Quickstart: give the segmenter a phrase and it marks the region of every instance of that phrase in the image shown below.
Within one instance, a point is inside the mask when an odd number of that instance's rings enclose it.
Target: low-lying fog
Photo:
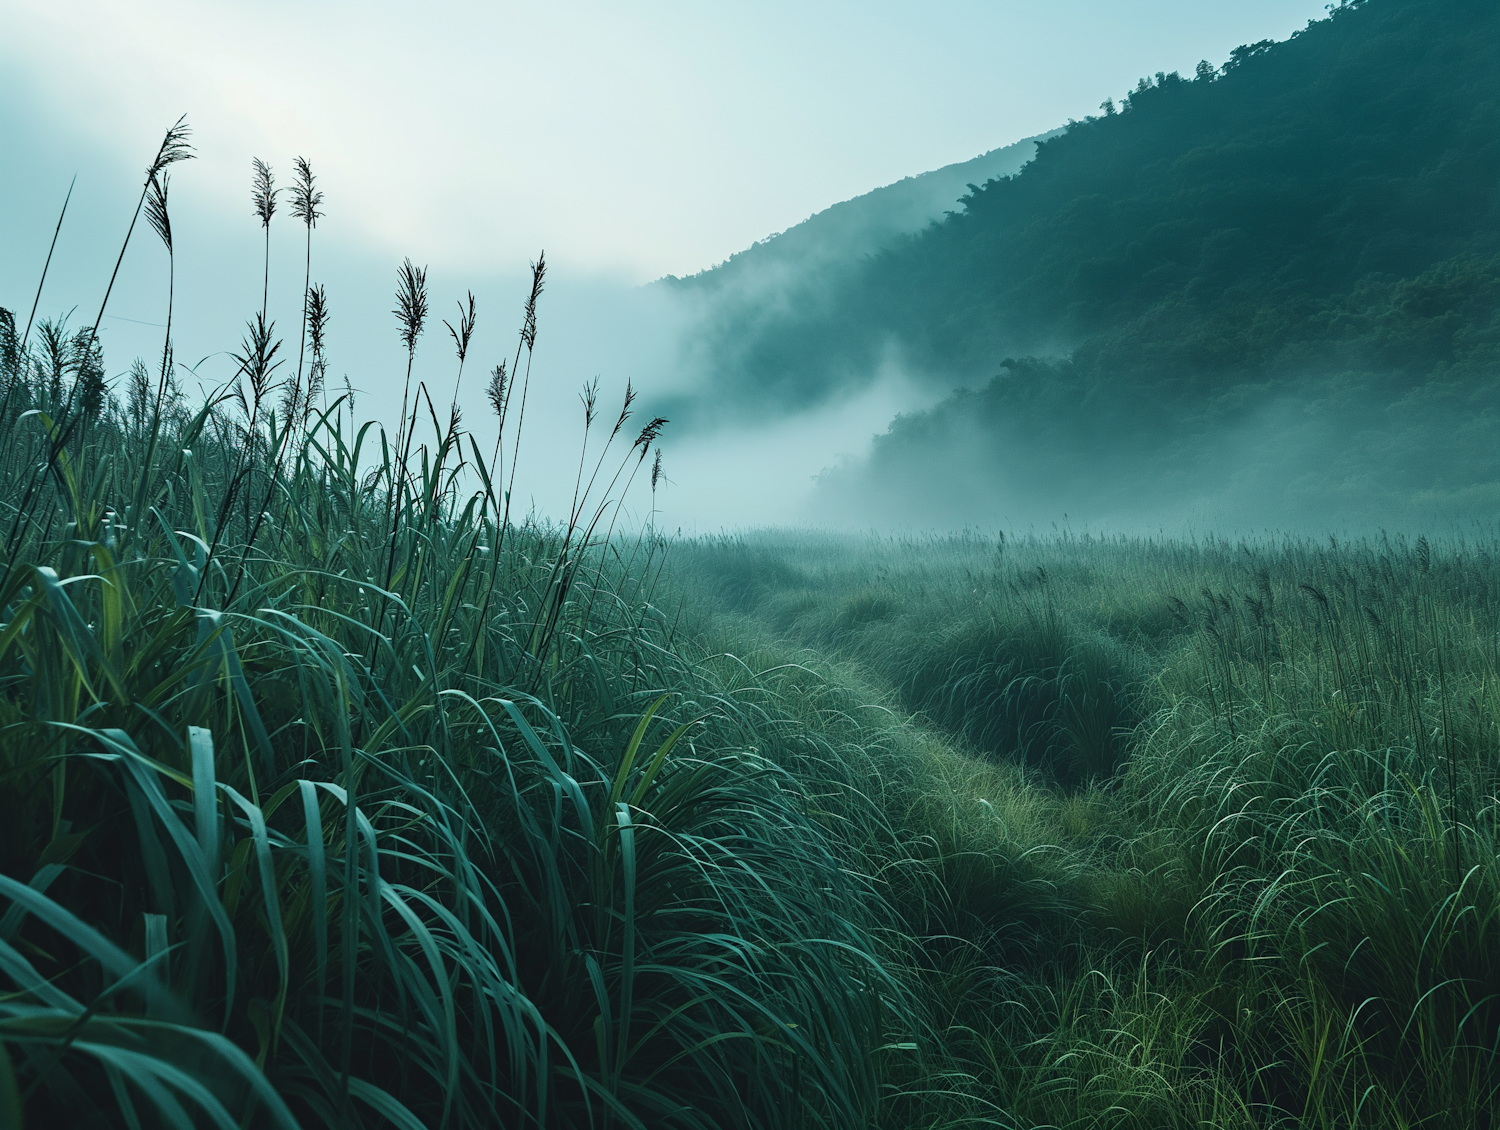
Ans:
[[[624,458],[640,427],[656,413],[672,418],[660,441],[665,479],[653,496],[648,465],[635,476],[622,522],[654,521],[659,529],[697,532],[765,525],[869,529],[1070,528],[1103,531],[1411,528],[1465,519],[1500,502],[1500,470],[1484,430],[1497,405],[1450,401],[1441,390],[1417,390],[1379,405],[1349,394],[1335,374],[1309,374],[1303,394],[1281,394],[1193,427],[1130,436],[1118,406],[1101,405],[1060,431],[1043,407],[1028,412],[994,390],[994,372],[919,372],[888,348],[878,362],[830,376],[816,387],[722,379],[723,343],[763,309],[815,300],[815,284],[796,283],[798,263],[829,267],[850,239],[876,248],[887,235],[938,217],[970,173],[958,165],[946,180],[906,180],[889,192],[885,212],[838,211],[718,273],[718,289],[610,274],[563,254],[550,257],[525,405],[515,507],[559,518],[570,506],[584,435],[580,390],[597,378],[600,407],[585,461],[592,466],[629,383],[640,396],[610,459]],[[174,179],[176,269],[173,329],[179,378],[188,395],[206,396],[232,380],[245,322],[260,309],[264,245],[248,204],[233,214],[191,189],[194,165]],[[330,218],[312,234],[312,280],[326,287],[331,307],[329,397],[353,390],[356,416],[396,431],[406,364],[392,311],[398,261],[342,234],[331,184]],[[427,276],[431,310],[413,373],[445,420],[459,371],[444,319],[457,323],[458,301],[475,294],[479,324],[456,398],[485,457],[493,448],[495,420],[483,392],[493,365],[513,360],[531,272],[520,260],[488,273],[434,262]],[[86,155],[35,316],[85,327],[93,322],[139,188],[135,172],[121,162]],[[101,328],[108,371],[120,376],[137,355],[156,365],[162,351],[168,278],[166,254],[145,224],[138,224]],[[0,294],[24,327],[67,182],[56,180],[9,191],[8,245],[0,259]],[[271,227],[269,309],[281,339],[282,375],[296,370],[306,232],[283,210]],[[1032,150],[1029,142],[989,155],[993,171],[1019,167]]]

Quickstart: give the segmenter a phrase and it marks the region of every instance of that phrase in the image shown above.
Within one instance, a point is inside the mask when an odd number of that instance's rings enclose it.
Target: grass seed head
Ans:
[[[295,162],[295,180],[291,190],[292,201],[291,206],[292,214],[311,229],[324,214],[318,210],[324,199],[322,192],[315,189],[315,178],[306,159],[299,156]]]
[[[307,296],[307,319],[309,340],[311,345],[315,364],[324,359],[326,351],[326,331],[329,317],[325,288],[320,284],[309,288]]]
[[[632,413],[632,407],[637,395],[630,380],[628,379],[621,410],[611,434],[611,440],[620,433],[625,423]]]
[[[457,328],[445,320],[444,324],[455,344],[457,357],[461,366],[464,364],[475,324],[476,316],[475,299],[471,290],[467,296],[467,310],[463,302],[458,303],[460,315]]]
[[[151,404],[153,394],[151,376],[143,360],[138,357],[132,362],[127,377],[127,409],[131,422],[138,428],[143,427]]]
[[[252,199],[254,212],[261,222],[263,227],[267,229],[276,210],[276,197],[281,190],[275,188],[272,169],[258,157],[252,159]]]
[[[152,176],[149,182],[145,208],[147,221],[159,237],[171,256],[173,249],[172,234],[168,208],[169,174],[165,170],[158,175]]]
[[[397,306],[393,312],[398,319],[402,343],[409,353],[414,352],[417,340],[423,332],[428,314],[428,299],[426,285],[426,267],[418,268],[407,257],[398,271]]]
[[[195,157],[188,139],[192,131],[186,124],[185,114],[166,133],[162,143],[146,174],[149,181],[156,179],[171,165]]]
[[[585,383],[580,397],[585,409],[585,432],[590,429],[597,413],[598,375],[591,381]]]
[[[506,363],[503,359],[491,372],[489,383],[486,390],[487,397],[497,418],[503,416],[507,387],[507,374]]]
[[[661,417],[655,417],[643,429],[633,445],[641,450],[641,462],[645,459],[651,446],[659,436],[662,430],[669,420]]]
[[[533,276],[531,290],[527,301],[521,334],[522,343],[529,352],[534,349],[537,330],[536,308],[538,300],[543,291],[546,271],[545,255],[544,250],[531,266]]]

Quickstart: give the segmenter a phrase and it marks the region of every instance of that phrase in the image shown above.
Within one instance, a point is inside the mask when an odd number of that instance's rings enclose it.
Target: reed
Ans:
[[[325,214],[318,210],[324,202],[324,195],[316,186],[316,179],[308,162],[300,155],[295,162],[295,180],[292,186],[292,214],[304,223],[306,233],[303,296],[303,320],[296,378],[289,387],[284,402],[287,423],[304,420],[312,401],[322,389],[319,362],[326,317],[322,304],[324,298],[320,288],[316,297],[311,280],[311,234],[317,222]],[[310,328],[315,336],[313,374],[305,387],[303,381],[303,370]]]

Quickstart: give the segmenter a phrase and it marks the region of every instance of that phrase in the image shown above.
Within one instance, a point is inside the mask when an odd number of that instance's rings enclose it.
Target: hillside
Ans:
[[[1234,373],[1318,351],[1322,343],[1358,344],[1362,358],[1389,366],[1447,364],[1494,356],[1495,337],[1464,334],[1492,315],[1500,176],[1500,8],[1467,0],[1372,0],[1340,11],[1285,43],[1241,47],[1219,73],[1207,68],[1192,82],[1170,74],[1143,81],[1119,111],[1079,124],[1045,145],[1022,176],[990,182],[966,201],[966,212],[871,266],[863,298],[883,297],[881,316],[898,319],[909,349],[935,363],[993,363],[999,355],[1085,345],[1082,359],[1096,367],[1119,365],[1199,375]]]
[[[775,264],[805,269],[832,260],[852,261],[894,245],[899,238],[919,231],[957,208],[961,198],[978,184],[1013,175],[1035,156],[1038,144],[1061,133],[1059,129],[989,151],[977,157],[903,179],[826,208],[806,220],[749,247],[711,269],[685,279],[669,276],[664,282],[685,289],[716,290]]]
[[[1466,422],[1494,408],[1484,396],[1500,352],[1500,7],[1474,0],[1370,0],[1345,6],[1286,41],[1240,47],[1222,67],[1144,79],[1124,101],[1046,141],[1020,174],[991,180],[965,198],[964,209],[865,262],[820,303],[764,308],[749,342],[705,362],[703,373],[715,396],[795,407],[835,397],[870,380],[894,356],[912,373],[940,387],[980,386],[926,416],[900,421],[877,447],[877,462],[918,458],[936,442],[955,459],[950,424],[992,420],[964,440],[990,463],[1020,460],[1050,484],[1061,474],[1080,489],[1029,489],[1033,517],[1078,504],[1105,512],[1085,486],[1097,464],[1074,456],[1095,449],[1097,431],[1115,451],[1112,483],[1155,460],[1154,476],[1201,478],[1194,450],[1219,451],[1224,427],[1255,424],[1287,396],[1327,401],[1323,383],[1338,375],[1345,398],[1371,412],[1438,384],[1460,399]],[[1418,467],[1394,489],[1463,491],[1475,481],[1463,460],[1437,485]],[[1033,460],[1019,452],[1039,430],[1055,440]],[[1015,485],[1014,468],[995,481]]]
[[[763,332],[799,312],[803,316],[825,309],[826,300],[855,288],[871,257],[899,246],[903,240],[960,208],[960,199],[977,185],[1018,173],[1037,151],[1038,144],[1061,132],[1052,131],[986,152],[978,157],[906,178],[822,210],[802,222],[733,255],[715,267],[684,279],[670,276],[655,283],[689,306],[695,328],[685,340],[687,368],[699,372],[754,368],[753,356],[739,357],[747,346],[752,354]],[[681,409],[701,417],[702,403]]]

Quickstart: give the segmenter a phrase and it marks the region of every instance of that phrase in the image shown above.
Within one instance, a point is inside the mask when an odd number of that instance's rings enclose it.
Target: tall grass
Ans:
[[[969,1118],[992,1109],[1021,1124],[1081,1126],[1490,1126],[1500,1080],[1500,971],[1493,962],[1500,893],[1496,815],[1500,548],[1491,539],[1339,542],[1054,538],[849,539],[771,534],[677,545],[673,561],[682,585],[734,635],[760,634],[806,648],[802,660],[895,706],[920,710],[973,758],[930,756],[882,801],[927,879],[890,883],[886,893],[919,943],[908,969],[964,1085]],[[1058,718],[1084,717],[1100,700],[1100,681],[1119,689],[1113,763],[1084,777],[992,725],[991,703],[1047,680],[1062,658],[1083,668],[1096,655],[1103,678],[1054,681]],[[962,642],[1009,620],[1010,664],[975,669]]]
[[[97,371],[92,340],[55,331],[42,351],[20,340],[3,316],[0,601],[1,920],[0,1109],[30,1125],[695,1126],[861,1125],[875,1115],[889,1034],[911,1023],[874,937],[878,901],[842,864],[798,780],[754,749],[738,691],[714,692],[663,644],[669,627],[650,599],[663,544],[644,535],[627,556],[603,536],[632,468],[643,463],[663,422],[652,421],[611,460],[564,527],[510,522],[508,492],[455,411],[442,422],[419,381],[393,443],[376,423],[354,425],[346,400],[315,409],[305,387],[276,405],[280,344],[262,310],[252,319],[232,383],[198,406],[176,393],[167,341],[161,380],[132,382],[131,405],[77,395]],[[143,198],[158,201],[153,226],[171,251],[164,170],[152,167]],[[275,189],[257,161],[256,208],[269,240]],[[527,354],[535,337],[540,270],[521,329]],[[421,327],[402,323],[410,356]]]
[[[473,295],[459,304],[450,387],[415,379],[430,308],[425,271],[406,260],[395,297],[406,409],[393,431],[354,418],[352,395],[323,402],[329,299],[311,277],[311,231],[323,201],[302,161],[292,211],[304,224],[303,328],[295,374],[263,306],[250,317],[231,381],[200,405],[181,396],[168,329],[159,366],[139,361],[112,387],[94,330],[0,316],[0,1057],[0,1120],[38,1126],[1320,1127],[1492,1125],[1500,1044],[1499,545],[1487,537],[1445,542],[946,537],[879,540],[791,534],[668,542],[649,524],[620,535],[621,500],[654,453],[664,420],[635,423],[633,391],[613,414],[585,387],[573,501],[556,523],[513,520],[510,505],[547,267],[537,258],[515,342],[489,372],[482,438],[464,424],[457,383],[483,344]],[[189,154],[179,122],[148,169],[138,211],[173,256],[167,170]],[[276,187],[260,165],[254,199],[268,249]]]

